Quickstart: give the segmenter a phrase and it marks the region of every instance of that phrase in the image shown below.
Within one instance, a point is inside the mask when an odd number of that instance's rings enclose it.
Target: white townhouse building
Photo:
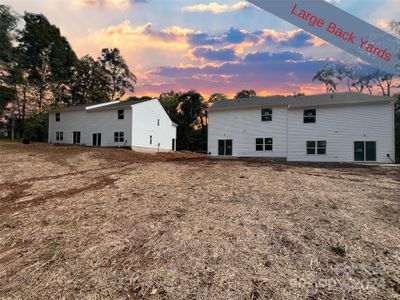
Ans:
[[[394,103],[392,98],[355,93],[337,93],[308,96],[283,96],[261,97],[245,99],[228,100],[214,103],[209,111],[208,140],[208,153],[210,157],[232,156],[237,157],[255,157],[284,158],[291,161],[328,162],[369,162],[392,163],[395,158]]]
[[[48,142],[56,144],[74,144],[90,146],[107,147],[129,147],[135,150],[149,150],[166,151],[175,150],[176,144],[176,135],[177,125],[173,123],[157,98],[151,100],[116,101],[98,104],[81,105],[52,110],[49,115],[49,127]]]

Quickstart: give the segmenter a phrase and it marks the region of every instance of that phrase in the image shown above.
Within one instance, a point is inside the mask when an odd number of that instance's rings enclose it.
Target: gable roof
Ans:
[[[294,108],[312,106],[335,105],[343,105],[367,103],[389,102],[394,100],[387,97],[358,93],[335,93],[333,94],[323,94],[307,96],[280,96],[258,97],[248,98],[229,100],[217,101],[210,107],[210,111],[240,109],[261,107],[270,106],[285,106],[289,108]]]
[[[111,109],[128,108],[133,105],[134,105],[153,100],[155,99],[147,99],[145,100],[138,100],[120,101],[116,101],[107,103],[107,102],[103,103],[99,103],[83,104],[52,109],[51,112],[76,111],[80,111],[83,110],[92,111],[107,110]]]

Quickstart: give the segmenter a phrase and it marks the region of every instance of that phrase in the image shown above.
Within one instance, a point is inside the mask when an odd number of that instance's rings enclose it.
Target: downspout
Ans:
[[[396,160],[396,127],[395,110],[395,101],[392,101],[392,106],[391,104],[392,112],[392,127],[393,133],[392,131],[393,142],[392,146],[393,148],[393,152],[395,159],[393,160],[388,154],[389,159],[394,163],[396,163],[395,158]]]
[[[289,159],[289,135],[288,137],[289,133],[289,122],[288,124],[289,116],[289,105],[287,105],[286,110],[286,141],[286,161],[290,160]]]

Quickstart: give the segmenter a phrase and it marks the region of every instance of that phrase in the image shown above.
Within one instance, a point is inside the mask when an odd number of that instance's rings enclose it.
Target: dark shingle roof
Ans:
[[[209,111],[236,109],[269,106],[286,106],[290,108],[313,106],[330,105],[339,105],[363,103],[367,103],[386,102],[393,101],[391,98],[359,93],[335,93],[333,94],[323,94],[307,96],[280,96],[258,97],[241,99],[227,100],[215,102],[211,107]]]
[[[118,103],[116,103],[100,107],[91,109],[89,110],[92,111],[105,110],[123,108],[130,107],[130,106],[146,102],[153,100],[154,99],[148,99],[144,100],[137,100],[121,101]]]
[[[138,100],[120,101],[120,102],[107,105],[91,109],[89,111],[107,110],[110,109],[125,108],[130,106],[133,105],[145,102],[152,100],[153,99],[147,99],[145,100]],[[87,107],[93,106],[101,104],[106,104],[107,102],[103,103],[98,103],[84,104],[53,109],[50,111],[54,112],[69,111],[73,111],[86,110]]]

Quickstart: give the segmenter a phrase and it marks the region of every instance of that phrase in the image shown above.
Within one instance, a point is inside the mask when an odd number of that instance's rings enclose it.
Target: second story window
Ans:
[[[304,123],[316,123],[316,109],[305,109],[303,113],[303,117]]]
[[[60,113],[56,113],[55,116],[56,123],[57,122],[61,121],[60,120]]]
[[[121,119],[119,120],[124,119],[124,110],[118,110],[118,119]]]
[[[157,126],[160,126],[160,119],[157,119]]]
[[[265,108],[261,110],[261,118],[263,122],[266,121],[272,121],[272,109],[270,108]]]

